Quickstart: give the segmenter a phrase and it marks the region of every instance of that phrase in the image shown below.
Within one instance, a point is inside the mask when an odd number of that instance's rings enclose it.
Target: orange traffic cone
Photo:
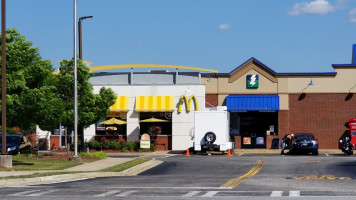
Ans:
[[[186,152],[186,155],[184,156],[190,156],[189,149],[189,147]]]
[[[231,156],[231,152],[229,148],[228,151],[227,156]]]

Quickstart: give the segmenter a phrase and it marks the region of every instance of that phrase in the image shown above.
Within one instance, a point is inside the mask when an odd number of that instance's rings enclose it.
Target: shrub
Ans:
[[[79,153],[79,155],[84,157],[93,158],[103,159],[107,158],[107,154],[104,152],[97,152],[95,153]]]
[[[133,150],[137,150],[138,149],[136,143],[137,142],[131,141],[125,143],[127,144],[127,149],[131,151]]]
[[[121,148],[121,147],[120,143],[119,143],[115,141],[109,141],[108,144],[108,149],[113,150],[120,150]]]
[[[92,141],[88,143],[90,144],[88,146],[90,149],[101,150],[101,146],[100,142],[96,141]]]

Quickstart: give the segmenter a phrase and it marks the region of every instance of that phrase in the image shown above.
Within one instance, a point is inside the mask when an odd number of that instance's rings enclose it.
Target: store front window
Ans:
[[[170,112],[141,112],[140,115],[140,136],[145,133],[149,134],[151,138],[151,143],[155,145],[156,149],[161,150],[170,150],[172,145],[172,113]]]
[[[104,119],[100,120],[96,123],[96,129],[95,140],[100,141],[104,138],[110,141],[125,141],[127,140],[127,136],[126,134],[127,130],[126,119],[126,113],[120,113],[116,115],[115,116],[111,114]]]
[[[266,135],[274,135],[278,133],[278,112],[263,112],[250,111],[246,112],[230,112],[230,135],[241,136],[241,148],[266,148]]]

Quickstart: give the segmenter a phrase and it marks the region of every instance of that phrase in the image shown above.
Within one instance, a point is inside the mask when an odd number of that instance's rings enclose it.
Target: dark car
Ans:
[[[318,139],[316,139],[312,133],[298,133],[293,135],[289,149],[290,153],[294,154],[295,153],[311,153],[314,155],[318,155]]]
[[[7,136],[6,134],[6,150],[8,154],[13,155],[31,153],[32,146],[25,136],[19,135],[12,135],[8,134]],[[0,149],[2,149],[2,135],[0,135]]]

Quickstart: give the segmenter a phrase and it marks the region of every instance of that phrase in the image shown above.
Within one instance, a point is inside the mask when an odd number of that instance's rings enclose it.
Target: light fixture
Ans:
[[[212,82],[210,75],[208,75],[207,78],[208,78],[207,82]]]
[[[356,83],[352,88],[349,89],[349,93],[351,93],[351,90],[356,87]]]
[[[306,89],[310,86],[313,86],[314,84],[312,80],[313,79],[311,79],[308,85],[302,90],[302,94],[303,94],[305,89]]]
[[[185,94],[191,93],[191,90],[189,88],[189,86],[187,90],[185,90]]]

